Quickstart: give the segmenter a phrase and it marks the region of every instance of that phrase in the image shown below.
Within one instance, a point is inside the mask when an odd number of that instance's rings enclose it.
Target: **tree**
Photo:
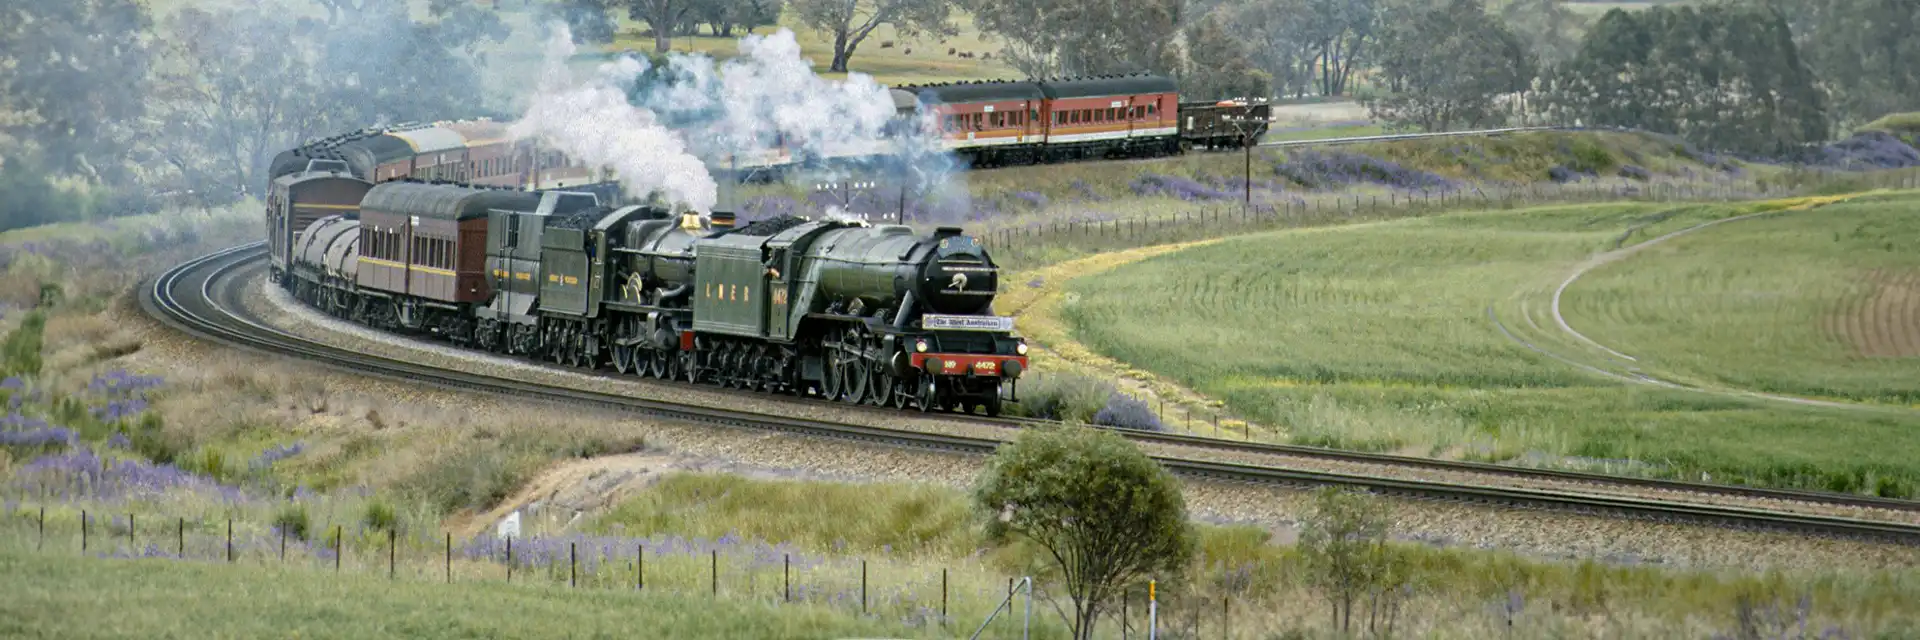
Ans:
[[[958,31],[950,22],[950,4],[942,0],[793,0],[793,7],[802,23],[832,37],[834,52],[829,71],[846,73],[848,61],[868,36],[881,25],[892,25],[901,36],[913,37],[923,33],[941,37],[953,36]]]
[[[1502,21],[1527,42],[1534,58],[1543,63],[1558,63],[1572,57],[1578,48],[1583,21],[1560,0],[1507,0],[1495,10]]]
[[[688,14],[696,4],[696,0],[629,0],[629,19],[646,22],[654,37],[656,53],[665,53],[671,50],[671,39],[677,27],[682,24]]]
[[[1920,110],[1920,40],[1913,35],[1920,32],[1920,3],[1909,0],[1769,0],[1768,6],[1788,20],[1805,55],[1833,102],[1833,119],[1837,124],[1852,125],[1890,113]]]
[[[1060,611],[1077,639],[1092,638],[1095,620],[1111,598],[1148,577],[1178,572],[1191,560],[1196,544],[1180,488],[1172,475],[1117,434],[1085,427],[1043,427],[1023,432],[1015,441],[1001,446],[975,485],[974,506],[985,523],[989,541],[1008,542],[1016,535],[1045,549],[1059,572],[1074,606],[1072,615]]]
[[[1246,44],[1250,61],[1265,72],[1271,79],[1273,92],[1278,96],[1297,97],[1309,95],[1317,89],[1318,84],[1312,61],[1317,59],[1315,45],[1306,34],[1308,23],[1296,17],[1306,11],[1304,0],[1253,0],[1229,10],[1232,19],[1227,21],[1235,39]]]
[[[1189,28],[1186,39],[1189,43],[1188,58],[1181,84],[1182,98],[1219,99],[1238,97],[1260,98],[1269,96],[1271,89],[1270,76],[1254,66],[1244,44],[1228,33],[1225,19],[1218,12],[1207,16]]]
[[[0,4],[0,133],[38,148],[52,171],[77,173],[94,182],[113,180],[124,170],[117,161],[126,147],[126,132],[119,127],[139,117],[147,104],[143,99],[150,60],[152,19],[143,4],[132,0],[16,0]]]
[[[164,26],[166,69],[156,75],[156,114],[144,144],[180,173],[184,187],[212,197],[212,202],[223,202],[259,187],[256,177],[275,153],[320,130],[324,106],[308,100],[318,89],[296,32],[310,32],[316,25],[263,12],[188,7],[169,17]]]
[[[568,26],[573,44],[601,44],[613,42],[616,29],[615,22],[609,13],[608,0],[564,0],[559,10],[562,19]]]
[[[777,0],[697,0],[691,11],[691,17],[708,26],[714,36],[731,37],[735,28],[749,29],[776,24],[784,3]]]
[[[1307,581],[1327,597],[1333,624],[1344,632],[1350,632],[1355,607],[1365,599],[1369,632],[1377,632],[1383,623],[1389,636],[1402,598],[1400,594],[1409,583],[1404,557],[1386,544],[1386,537],[1389,514],[1382,503],[1366,494],[1329,486],[1317,493],[1314,511],[1302,523],[1298,546],[1305,564]]]
[[[1631,15],[1617,10],[1606,14],[1584,40],[1579,53],[1555,72],[1545,97],[1557,120],[1591,125],[1635,128],[1672,133],[1709,148],[1759,155],[1783,155],[1827,137],[1827,106],[1810,66],[1800,56],[1783,12],[1753,5],[1707,5],[1699,9],[1656,7]]]
[[[1496,16],[1489,15],[1479,0],[1450,0],[1447,4],[1422,11],[1405,20],[1396,20],[1382,33],[1381,73],[1392,93],[1367,103],[1376,117],[1399,123],[1417,125],[1429,131],[1442,131],[1457,125],[1478,126],[1496,123],[1504,117],[1497,101],[1502,95],[1525,90],[1535,73],[1525,46]]]
[[[1184,0],[1143,0],[1126,3],[1084,3],[1067,0],[971,0],[969,7],[980,30],[1004,39],[1003,59],[1030,76],[1071,76],[1151,72],[1172,73],[1180,68],[1180,57],[1174,44],[1183,23]]]

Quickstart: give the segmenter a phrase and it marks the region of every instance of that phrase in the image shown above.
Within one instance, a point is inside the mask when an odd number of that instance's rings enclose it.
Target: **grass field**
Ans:
[[[224,565],[161,559],[123,560],[78,559],[11,549],[0,552],[0,571],[9,596],[0,599],[0,635],[13,637],[106,638],[146,637],[457,638],[486,637],[627,637],[644,628],[643,637],[698,638],[814,638],[900,636],[898,625],[819,607],[724,599],[717,602],[701,593],[646,593],[606,589],[571,591],[560,588],[485,582],[444,585],[358,574],[328,575],[308,570]]]
[[[1779,393],[1920,407],[1920,252],[1920,213],[1913,198],[1831,206],[1816,212],[1754,219],[1715,227],[1677,238],[1585,275],[1566,291],[1563,310],[1569,323],[1596,341],[1636,358],[1636,367],[1691,383]]]
[[[1560,358],[1605,364],[1545,318],[1556,285],[1589,256],[1703,222],[1761,210],[1766,206],[1613,204],[1459,215],[1249,236],[1142,261],[1071,283],[1063,313],[1080,340],[1102,353],[1184,383],[1256,422],[1279,427],[1295,442],[1439,456],[1586,466],[1725,481],[1910,495],[1920,486],[1920,462],[1906,453],[1920,447],[1920,414],[1828,409],[1632,384],[1564,363]],[[1920,377],[1920,359],[1872,361],[1850,356],[1821,334],[1833,315],[1858,306],[1822,306],[1822,300],[1856,300],[1792,286],[1762,295],[1765,284],[1819,286],[1819,277],[1844,277],[1893,262],[1876,240],[1874,253],[1817,246],[1783,264],[1811,264],[1816,276],[1758,276],[1770,272],[1729,265],[1705,273],[1746,274],[1752,285],[1722,279],[1706,300],[1662,290],[1661,283],[1690,278],[1686,273],[1637,278],[1665,263],[1624,261],[1577,295],[1596,302],[1614,299],[1607,285],[1686,304],[1656,316],[1602,315],[1605,336],[1647,341],[1650,349],[1692,342],[1680,372],[1713,370],[1733,381],[1773,380],[1788,388],[1842,387],[1862,396],[1907,397]],[[1804,234],[1775,233],[1776,242],[1839,244],[1866,220],[1905,227],[1916,218],[1897,211],[1920,200],[1910,195],[1891,200],[1834,205],[1812,212],[1782,214],[1777,225],[1807,225]],[[1706,231],[1691,243],[1722,242],[1713,255],[1752,252],[1742,265],[1785,258]],[[1819,368],[1779,363],[1738,373],[1779,354],[1822,353]],[[1752,349],[1753,343],[1796,337],[1815,339],[1816,345]],[[1689,314],[1698,318],[1668,334],[1646,323]],[[1731,300],[1793,297],[1792,305]],[[1767,318],[1739,316],[1763,303]],[[1688,265],[1703,265],[1708,259],[1674,256]],[[1556,353],[1545,356],[1519,339]],[[1872,373],[1840,373],[1853,365]],[[1844,257],[1847,265],[1817,264]],[[1588,326],[1576,312],[1573,327]]]
[[[1029,557],[1018,547],[977,554],[978,529],[944,515],[968,512],[964,491],[896,483],[861,485],[680,474],[640,492],[586,525],[598,533],[518,540],[517,571],[509,584],[496,558],[469,555],[465,540],[454,543],[451,584],[445,584],[438,531],[401,533],[398,568],[389,579],[384,535],[351,536],[342,571],[312,545],[295,540],[284,563],[254,521],[241,522],[236,562],[223,563],[220,525],[189,527],[188,559],[172,557],[170,521],[144,511],[137,558],[127,558],[125,519],[106,515],[108,508],[168,508],[181,496],[162,496],[151,503],[56,503],[42,543],[32,498],[9,497],[0,520],[0,634],[51,637],[291,636],[295,637],[607,635],[645,629],[647,637],[957,637],[973,632],[1004,593],[1006,575],[1024,575]],[[1695,637],[1726,630],[1740,597],[1792,611],[1803,601],[1811,628],[1896,632],[1917,622],[1909,603],[1920,591],[1912,570],[1850,568],[1752,573],[1678,569],[1630,561],[1541,561],[1493,551],[1396,543],[1409,585],[1397,628],[1419,638],[1476,638],[1515,631],[1527,637],[1643,637],[1681,633]],[[1260,528],[1203,525],[1192,579],[1160,582],[1160,632],[1168,636],[1254,638],[1325,633],[1325,603],[1306,581],[1304,560],[1292,546],[1273,543]],[[619,553],[639,541],[647,543],[646,590],[634,593],[632,556]],[[1058,618],[1043,603],[1033,615],[1035,638],[1064,637]],[[83,558],[74,505],[95,507],[95,534]],[[935,621],[942,568],[951,568],[952,617],[943,625]],[[937,529],[936,540],[887,549],[869,546],[910,531]],[[871,559],[871,614],[859,614],[859,558]],[[795,604],[780,603],[784,553],[794,558]],[[719,597],[708,594],[708,549],[719,549]],[[1019,627],[1002,616],[982,637],[1020,638]],[[1136,630],[1143,624],[1143,594],[1135,589],[1127,613]],[[1222,633],[1221,596],[1231,596],[1231,634]],[[773,547],[747,531],[784,531]],[[576,577],[567,567],[576,542],[581,565]],[[1114,619],[1108,619],[1100,637],[1118,637]],[[914,522],[918,513],[934,514],[932,526]],[[700,537],[726,526],[726,538]],[[849,540],[827,542],[837,529]]]

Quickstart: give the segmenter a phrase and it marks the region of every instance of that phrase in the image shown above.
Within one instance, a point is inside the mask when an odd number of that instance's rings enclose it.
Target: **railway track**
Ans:
[[[270,355],[298,357],[349,372],[453,389],[512,395],[575,407],[586,405],[666,419],[966,455],[990,455],[1001,440],[891,429],[652,400],[437,368],[404,360],[355,352],[307,339],[255,321],[237,311],[239,291],[216,286],[225,277],[263,256],[265,243],[252,243],[209,254],[182,264],[150,280],[139,290],[139,303],[150,316],[181,331],[219,343]],[[1301,470],[1156,455],[1155,459],[1175,474],[1190,478],[1259,485],[1309,488],[1333,485],[1361,488],[1381,494],[1428,501],[1473,504],[1619,518],[1855,539],[1905,545],[1920,545],[1920,525],[1742,508],[1514,488],[1474,486]],[[1314,448],[1234,442],[1181,435],[1127,432],[1134,439],[1199,447],[1277,452],[1287,454],[1523,475],[1564,480],[1623,483],[1691,491],[1920,510],[1914,503],[1869,497],[1671,482],[1326,450]]]

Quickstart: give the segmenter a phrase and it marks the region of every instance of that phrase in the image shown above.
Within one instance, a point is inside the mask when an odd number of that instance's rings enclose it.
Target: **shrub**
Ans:
[[[451,512],[469,508],[484,509],[499,503],[521,484],[532,466],[493,446],[472,446],[457,453],[437,458],[398,483],[402,490],[444,512]]]
[[[1018,390],[1020,402],[1015,404],[1012,413],[1029,417],[1052,420],[1091,422],[1096,414],[1106,406],[1108,398],[1116,392],[1112,384],[1089,376],[1069,373],[1051,373],[1022,380]]]
[[[1903,140],[1888,132],[1875,130],[1861,132],[1847,139],[1822,147],[1815,164],[1845,170],[1899,169],[1920,166],[1920,152]]]
[[[0,358],[4,359],[5,375],[10,376],[36,376],[41,372],[43,335],[46,320],[44,311],[36,309],[28,314],[19,327],[14,330],[0,346]]]
[[[195,455],[189,456],[177,465],[181,470],[191,473],[208,477],[223,484],[227,483],[235,474],[234,470],[229,466],[224,453],[218,449],[212,448],[203,448]]]
[[[1641,167],[1629,164],[1621,167],[1617,174],[1621,177],[1645,182],[1653,177],[1649,171]]]
[[[291,537],[303,541],[307,540],[311,529],[311,520],[305,505],[299,504],[290,504],[279,510],[274,517],[273,522],[274,527],[285,532]]]
[[[375,530],[398,531],[399,519],[395,507],[382,501],[376,500],[366,503],[363,515],[363,523],[367,528]]]
[[[1094,424],[1141,430],[1162,431],[1164,428],[1155,412],[1146,402],[1125,394],[1115,392],[1110,395],[1106,404],[1093,417]]]
[[[1618,162],[1616,158],[1595,140],[1585,137],[1579,137],[1567,143],[1565,149],[1570,159],[1567,166],[1576,172],[1594,174],[1601,174],[1614,168]]]

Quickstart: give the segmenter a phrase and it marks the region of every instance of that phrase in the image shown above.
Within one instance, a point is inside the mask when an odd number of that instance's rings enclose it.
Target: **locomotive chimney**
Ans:
[[[715,211],[709,214],[709,221],[712,227],[717,228],[731,228],[735,226],[736,222],[735,213]]]

